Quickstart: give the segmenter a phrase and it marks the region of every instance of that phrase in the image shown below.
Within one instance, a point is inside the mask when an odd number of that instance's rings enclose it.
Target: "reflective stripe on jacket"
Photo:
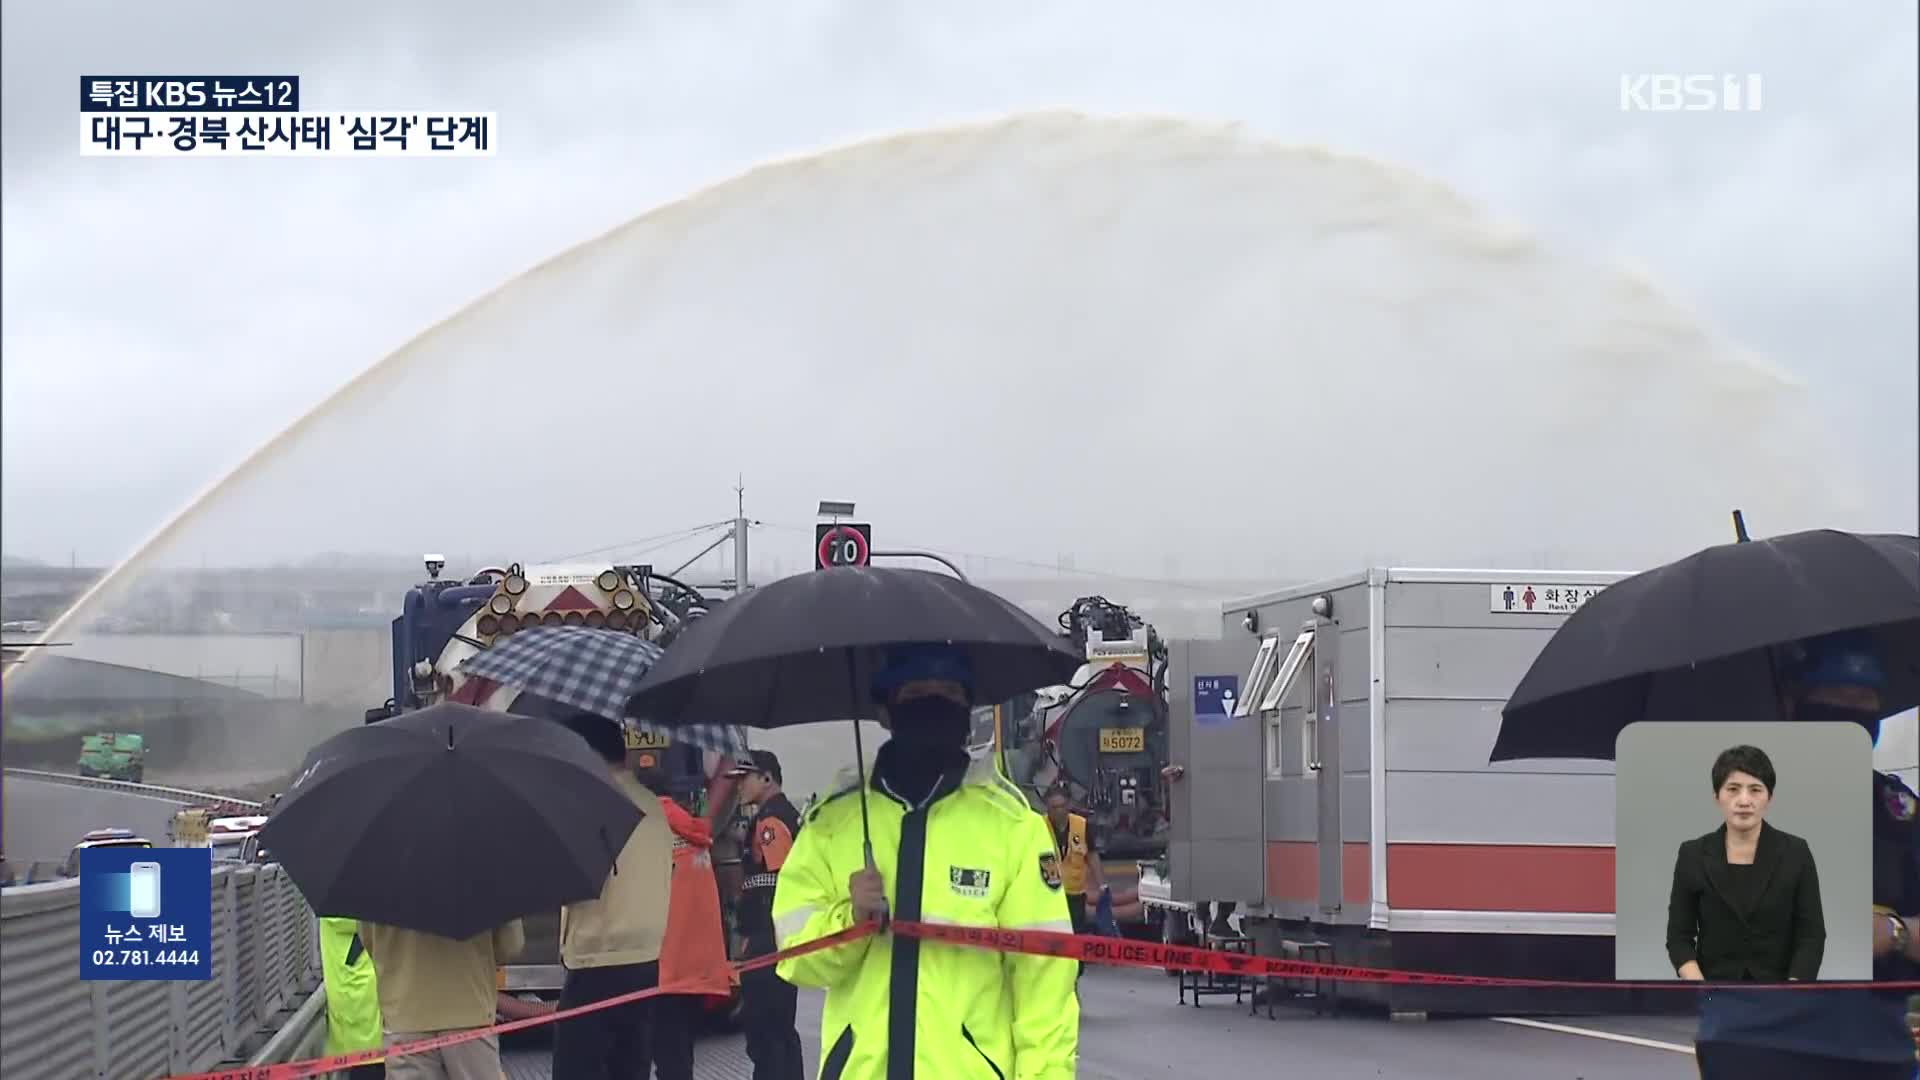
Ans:
[[[820,1080],[903,1080],[910,1077],[996,1076],[1013,1080],[1070,1080],[1075,1075],[1079,1018],[1075,962],[1060,958],[1007,954],[884,934],[781,962],[777,974],[790,983],[827,988],[822,1027]],[[917,811],[876,787],[868,790],[872,846],[894,918],[908,921],[1065,932],[1071,928],[1051,828],[989,760],[976,762],[961,781]],[[859,794],[850,788],[821,802],[809,815],[781,872],[773,907],[782,949],[838,932],[854,925],[848,878],[864,866]]]

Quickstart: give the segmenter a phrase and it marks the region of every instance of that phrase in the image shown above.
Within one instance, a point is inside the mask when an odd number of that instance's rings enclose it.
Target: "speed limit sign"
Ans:
[[[823,523],[816,526],[816,570],[839,566],[870,566],[871,548],[871,523]]]

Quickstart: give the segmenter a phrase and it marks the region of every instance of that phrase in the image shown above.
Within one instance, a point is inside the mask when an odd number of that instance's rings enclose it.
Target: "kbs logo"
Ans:
[[[1620,78],[1620,111],[1759,111],[1762,106],[1762,80],[1759,74],[1622,74]]]

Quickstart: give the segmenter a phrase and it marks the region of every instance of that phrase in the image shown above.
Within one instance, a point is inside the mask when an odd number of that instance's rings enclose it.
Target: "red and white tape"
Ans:
[[[924,923],[891,923],[886,927],[892,933],[964,947],[1075,960],[1096,965],[1193,971],[1240,977],[1463,987],[1516,987],[1545,989],[1700,990],[1720,985],[1681,981],[1564,980],[1461,975],[1318,963],[1106,937],[1044,931],[995,929]],[[167,1080],[294,1080],[540,1026],[656,996],[694,991],[694,986],[666,985],[539,1016],[467,1030],[385,1048],[277,1064],[175,1076]],[[880,931],[880,924],[863,924],[830,936],[735,965],[736,972],[758,970],[789,959],[856,941]],[[1836,990],[1920,991],[1920,980],[1915,981],[1738,983],[1738,990],[1822,992]]]

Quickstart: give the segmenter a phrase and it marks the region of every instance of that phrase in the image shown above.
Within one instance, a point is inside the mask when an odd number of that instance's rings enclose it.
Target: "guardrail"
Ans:
[[[184,804],[219,802],[254,808],[261,806],[260,802],[235,798],[222,794],[94,777],[83,777],[67,773],[10,767],[3,770],[7,776],[61,783],[69,786],[117,791],[126,794],[178,800]]]
[[[212,978],[203,982],[130,981],[90,983],[79,978],[80,930],[78,880],[8,888],[0,893],[0,1052],[8,1080],[147,1080],[249,1060],[281,1024],[275,1021],[283,1012],[303,1006],[320,982],[319,947],[314,918],[303,898],[278,864],[214,867]]]
[[[10,887],[63,880],[65,876],[65,866],[63,862],[41,860],[28,863],[24,869],[15,871],[18,880],[10,881],[0,880],[0,887]]]

